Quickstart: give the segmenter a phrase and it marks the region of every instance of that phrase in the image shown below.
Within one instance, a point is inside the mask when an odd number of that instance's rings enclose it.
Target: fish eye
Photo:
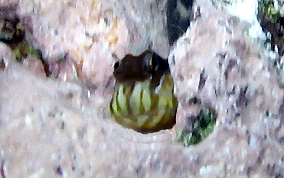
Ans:
[[[164,60],[156,54],[154,53],[152,56],[151,60],[149,62],[150,67],[151,71],[152,72],[156,72],[159,68],[161,61],[162,60]]]
[[[121,62],[117,62],[114,64],[114,68],[115,70],[119,67],[120,63]]]
[[[160,60],[159,56],[155,55],[154,54],[151,60],[151,70],[153,71],[157,71],[159,67],[160,62],[161,58]]]
[[[148,71],[148,72],[152,73],[150,72],[154,72],[158,70],[159,64],[159,60],[154,53],[149,53],[145,56],[144,60],[145,60],[146,67]]]

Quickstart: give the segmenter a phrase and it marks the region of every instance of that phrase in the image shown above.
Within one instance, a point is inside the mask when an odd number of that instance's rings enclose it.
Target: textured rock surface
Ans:
[[[58,69],[61,79],[74,79],[68,82],[43,78],[14,62],[9,51],[5,45],[1,44],[0,49],[1,55],[6,64],[6,68],[0,70],[0,173],[2,177],[26,177],[30,176],[47,177],[187,177],[273,177],[284,176],[284,159],[283,140],[284,136],[283,121],[284,114],[283,91],[279,87],[275,70],[256,45],[247,43],[242,36],[245,25],[237,19],[223,13],[215,8],[206,0],[198,0],[196,6],[200,6],[200,17],[196,18],[188,32],[171,48],[169,60],[176,85],[175,91],[180,103],[177,115],[177,125],[171,130],[167,130],[152,134],[144,135],[123,128],[112,121],[107,112],[114,81],[111,76],[114,59],[113,54],[120,58],[128,52],[136,52],[149,46],[160,54],[167,56],[169,47],[166,42],[164,31],[156,37],[154,32],[164,28],[163,12],[159,13],[158,9],[164,7],[165,3],[159,1],[160,6],[154,6],[154,1],[125,1],[121,4],[115,4],[111,1],[101,3],[96,1],[74,1],[58,3],[58,1],[21,1],[18,5],[18,13],[23,22],[34,32],[29,37],[44,53],[45,58]],[[216,128],[210,136],[198,145],[185,148],[174,140],[176,131],[184,126],[188,117],[196,113],[199,107],[208,105],[214,108],[218,114]],[[80,67],[80,78],[92,84],[91,88],[77,81],[72,76],[66,77],[74,66]],[[194,96],[200,99],[201,105],[195,105],[188,101]],[[59,66],[58,59],[67,54],[68,57]],[[150,33],[149,41],[142,36]],[[9,1],[1,1],[1,5],[8,5]],[[135,43],[142,47],[135,49]],[[141,7],[153,9],[148,11]],[[128,14],[124,15],[124,8]]]

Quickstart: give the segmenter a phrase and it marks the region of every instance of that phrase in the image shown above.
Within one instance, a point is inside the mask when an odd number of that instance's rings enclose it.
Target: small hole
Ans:
[[[61,167],[62,166],[58,166],[56,169],[56,172],[57,174],[62,176],[63,174]]]

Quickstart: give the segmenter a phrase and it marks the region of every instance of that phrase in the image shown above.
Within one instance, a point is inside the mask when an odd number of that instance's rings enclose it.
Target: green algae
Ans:
[[[39,60],[42,60],[42,56],[41,51],[37,49],[26,41],[27,40],[24,40],[18,44],[12,51],[12,53],[15,58],[18,62],[23,62],[29,55],[34,57]]]
[[[184,129],[178,131],[177,134],[177,138],[178,142],[182,143],[183,146],[188,147],[188,146],[197,144],[204,140],[204,139],[208,137],[208,136],[214,129],[216,122],[216,118],[214,113],[212,109],[208,108],[203,108],[200,112],[196,117],[192,125],[192,131],[187,131]]]

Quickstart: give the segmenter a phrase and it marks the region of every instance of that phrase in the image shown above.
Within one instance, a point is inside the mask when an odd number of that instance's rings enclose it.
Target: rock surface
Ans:
[[[283,122],[284,116],[283,89],[279,87],[275,70],[256,44],[251,44],[245,40],[242,34],[246,28],[246,24],[218,10],[208,0],[196,0],[195,9],[200,9],[200,16],[197,16],[186,33],[170,50],[166,40],[164,12],[165,1],[119,1],[81,1],[45,1],[2,1],[1,6],[18,4],[17,11],[21,20],[32,32],[28,37],[43,53],[45,58],[53,68],[53,72],[59,79],[48,79],[38,75],[14,61],[8,48],[1,43],[0,54],[6,64],[0,70],[0,176],[6,177],[152,177],[284,177],[284,154],[283,143],[284,133]],[[128,53],[136,53],[149,47],[165,58],[169,53],[169,61],[175,84],[175,92],[179,102],[176,125],[173,129],[145,135],[121,127],[112,121],[107,111],[113,87],[112,68],[114,61]],[[185,126],[188,117],[195,114],[201,106],[209,106],[215,109],[218,116],[215,130],[200,144],[186,148],[175,140],[175,132]],[[189,101],[193,97],[200,99],[201,104],[193,104]],[[62,63],[62,56],[66,56]]]

